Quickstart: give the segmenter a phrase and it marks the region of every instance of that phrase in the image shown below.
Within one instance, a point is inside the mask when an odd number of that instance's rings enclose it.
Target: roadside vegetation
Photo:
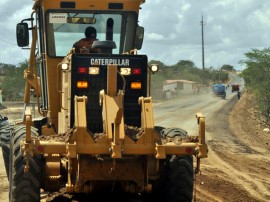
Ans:
[[[153,91],[161,86],[167,80],[187,80],[195,82],[201,85],[208,86],[214,83],[222,83],[228,79],[228,75],[227,71],[234,71],[233,67],[229,65],[224,65],[219,69],[211,67],[204,70],[195,66],[194,62],[187,60],[180,60],[176,65],[168,66],[163,63],[159,61],[150,61],[149,64],[159,64],[159,71],[151,76],[151,84]],[[28,61],[26,60],[18,65],[17,67],[14,65],[0,63],[0,90],[2,90],[2,95],[4,100],[6,101],[23,100],[23,97],[25,82],[23,75],[24,70],[29,66]]]
[[[241,76],[242,76],[245,81],[246,89],[253,94],[257,103],[259,110],[262,113],[269,123],[270,119],[270,79],[270,48],[265,48],[261,50],[257,49],[253,49],[249,52],[245,54],[245,59],[239,62],[242,64],[245,64],[246,68],[244,69],[240,75]]]
[[[228,78],[228,72],[226,71],[235,71],[233,67],[233,66],[228,65],[224,65],[219,69],[212,67],[203,69],[196,67],[194,63],[192,61],[188,60],[180,60],[177,64],[169,66],[168,66],[161,62],[152,60],[148,63],[153,64],[158,64],[159,66],[159,72],[153,75],[152,78],[152,86],[161,86],[164,82],[166,80],[186,80],[193,81],[200,84],[205,85],[211,85],[214,83],[221,83],[227,80]]]
[[[228,78],[228,72],[232,72],[236,71],[233,66],[226,64],[223,65],[219,68],[215,67],[208,67],[203,70],[202,68],[195,65],[193,61],[187,60],[180,60],[175,64],[170,66],[156,60],[151,60],[149,64],[159,64],[159,71],[156,73],[151,75],[151,85],[152,87],[151,92],[155,93],[155,90],[160,89],[166,80],[187,80],[195,82],[203,86],[210,86],[215,83],[224,83]],[[260,112],[266,117],[269,122],[270,118],[270,65],[270,48],[265,48],[261,50],[252,48],[250,52],[245,53],[244,59],[238,62],[246,67],[239,75],[245,80],[245,88],[254,95]],[[25,82],[23,75],[25,70],[30,65],[27,59],[16,66],[15,65],[0,63],[0,89],[2,92],[3,101],[23,101]]]
[[[2,90],[3,101],[4,100],[11,101],[22,100],[23,98],[25,84],[24,75],[24,71],[28,66],[28,61],[24,61],[17,66],[9,64],[0,63],[0,90]]]

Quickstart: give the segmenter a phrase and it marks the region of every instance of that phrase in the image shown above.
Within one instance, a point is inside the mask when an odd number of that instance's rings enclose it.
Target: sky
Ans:
[[[143,48],[139,50],[139,54],[146,54],[149,60],[158,60],[169,66],[175,64],[181,60],[191,60],[198,68],[202,68],[202,38],[204,42],[204,60],[205,68],[213,67],[218,68],[225,64],[233,65],[235,69],[241,70],[246,67],[238,63],[245,58],[245,53],[250,52],[253,48],[261,49],[270,47],[270,0],[168,0],[147,0],[141,7],[139,18],[139,25],[145,28]],[[0,5],[0,63],[12,64],[16,65],[29,58],[29,50],[23,50],[17,46],[16,38],[15,34],[16,26],[22,19],[29,18],[32,10],[33,0],[27,0],[15,1],[5,0],[1,0]],[[202,37],[202,17],[203,15],[203,29],[204,37]]]

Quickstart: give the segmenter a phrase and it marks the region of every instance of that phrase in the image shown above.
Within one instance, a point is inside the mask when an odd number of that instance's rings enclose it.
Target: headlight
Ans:
[[[69,65],[66,63],[62,63],[61,65],[61,69],[64,70],[68,70],[69,69]]]
[[[89,67],[89,74],[91,75],[95,75],[99,74],[99,67]]]
[[[120,68],[120,71],[121,75],[130,75],[131,73],[131,68]]]
[[[159,68],[160,67],[156,64],[152,64],[151,67],[151,71],[153,72],[157,72]]]

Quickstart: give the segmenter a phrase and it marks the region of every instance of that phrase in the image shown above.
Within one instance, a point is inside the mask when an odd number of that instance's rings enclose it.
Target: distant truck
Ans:
[[[212,92],[214,96],[222,97],[224,100],[226,97],[226,88],[224,84],[214,84],[212,87]]]
[[[231,85],[232,90],[230,91],[235,92],[239,92],[239,84],[235,83]]]

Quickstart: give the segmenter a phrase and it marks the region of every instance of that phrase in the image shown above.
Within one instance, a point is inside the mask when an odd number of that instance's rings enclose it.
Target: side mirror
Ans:
[[[140,26],[138,26],[136,30],[135,46],[136,49],[140,50],[142,46],[144,35],[144,28]]]
[[[26,23],[18,23],[16,27],[16,33],[17,41],[17,45],[20,47],[24,47],[29,45],[29,37],[28,24]]]

